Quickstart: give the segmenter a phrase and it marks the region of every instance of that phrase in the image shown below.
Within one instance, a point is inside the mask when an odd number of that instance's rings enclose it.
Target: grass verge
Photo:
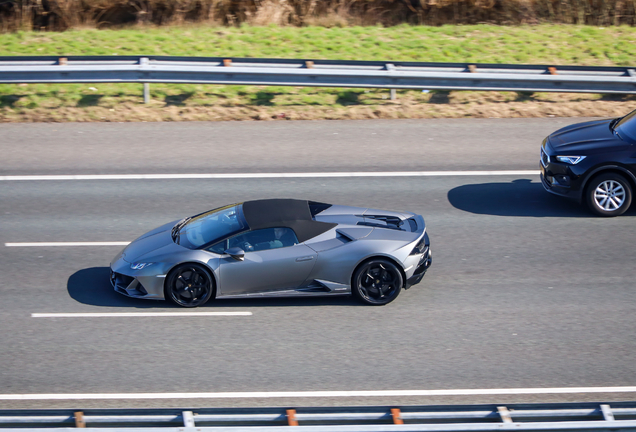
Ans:
[[[336,28],[312,27],[256,27],[244,26],[236,28],[195,26],[112,30],[74,30],[62,33],[21,32],[0,35],[0,55],[110,55],[141,54],[207,56],[377,60],[602,65],[633,65],[636,57],[636,28],[551,25],[508,27],[486,25],[429,27],[404,25],[395,27],[354,27]],[[142,105],[140,84],[22,85],[0,85],[0,121],[133,121],[194,120],[395,118],[561,116],[607,116],[633,109],[636,100],[632,97],[604,97],[599,95],[527,94],[483,92],[440,92],[398,91],[398,101],[388,101],[388,91],[376,90],[155,84],[151,85],[152,104]]]

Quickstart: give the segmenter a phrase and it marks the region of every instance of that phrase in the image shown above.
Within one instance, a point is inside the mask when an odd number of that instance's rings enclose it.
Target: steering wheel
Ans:
[[[244,240],[242,247],[243,250],[246,251],[253,251],[254,249],[254,248],[249,242],[245,241]]]

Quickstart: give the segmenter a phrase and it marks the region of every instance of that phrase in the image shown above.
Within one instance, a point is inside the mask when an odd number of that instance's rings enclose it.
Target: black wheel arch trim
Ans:
[[[579,191],[578,197],[581,202],[588,186],[589,181],[596,175],[605,171],[619,171],[626,174],[627,180],[630,181],[632,188],[636,188],[636,176],[627,168],[623,166],[614,164],[612,165],[603,165],[594,169],[589,173],[585,177],[581,187]]]

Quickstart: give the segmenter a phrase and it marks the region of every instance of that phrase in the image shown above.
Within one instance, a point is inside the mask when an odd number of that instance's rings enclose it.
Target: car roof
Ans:
[[[247,222],[249,227],[253,230],[278,227],[287,227],[293,229],[299,241],[303,242],[327,231],[338,225],[334,223],[320,222],[313,219],[310,205],[330,206],[327,204],[310,202],[306,200],[288,199],[262,199],[264,200],[245,201],[242,206],[243,214]]]

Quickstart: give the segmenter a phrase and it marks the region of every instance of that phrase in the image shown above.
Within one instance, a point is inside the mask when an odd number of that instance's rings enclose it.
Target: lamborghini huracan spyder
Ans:
[[[265,199],[229,205],[164,225],[147,233],[130,243],[111,263],[111,282],[117,292],[131,297],[160,300],[167,299],[180,306],[193,307],[204,305],[209,299],[276,296],[352,295],[369,305],[384,305],[395,299],[402,290],[420,282],[432,262],[429,240],[423,217],[412,213],[333,205],[303,200],[285,199]]]

